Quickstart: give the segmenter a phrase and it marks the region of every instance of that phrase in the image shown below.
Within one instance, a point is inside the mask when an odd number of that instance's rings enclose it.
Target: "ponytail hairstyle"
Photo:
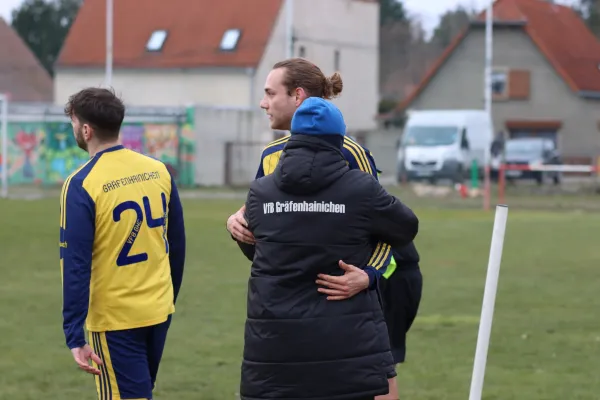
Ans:
[[[318,97],[330,100],[340,95],[343,89],[343,83],[340,73],[336,72],[329,77],[325,76],[319,67],[303,58],[292,58],[276,63],[273,67],[273,69],[285,68],[284,83],[290,97],[296,88],[302,88],[309,97]]]

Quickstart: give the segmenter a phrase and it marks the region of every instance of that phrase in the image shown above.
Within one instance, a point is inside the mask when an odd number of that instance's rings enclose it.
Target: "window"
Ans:
[[[456,143],[459,135],[458,128],[451,126],[410,126],[403,135],[403,145],[407,147],[410,146],[447,146]]]
[[[221,41],[220,45],[220,49],[226,51],[230,51],[235,50],[239,40],[241,33],[240,29],[228,29],[224,34]]]
[[[334,55],[334,71],[340,71],[340,52],[339,50],[335,50]]]
[[[160,51],[162,48],[166,39],[167,35],[167,31],[165,30],[155,30],[151,35],[147,43],[146,48],[149,51]]]
[[[508,72],[499,70],[494,70],[491,75],[492,95],[493,98],[504,98],[507,96],[508,86]]]
[[[299,57],[301,58],[305,58],[306,56],[306,50],[304,46],[300,46],[299,49]]]
[[[531,83],[530,70],[506,68],[495,68],[492,72],[491,80],[492,90],[492,98],[495,100],[517,100],[519,101],[530,99]]]

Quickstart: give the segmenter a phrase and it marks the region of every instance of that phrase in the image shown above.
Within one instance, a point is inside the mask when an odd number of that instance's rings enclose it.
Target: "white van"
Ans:
[[[487,113],[482,110],[427,110],[428,111],[410,111],[408,117],[398,151],[398,180],[401,181],[405,175],[408,180],[426,180],[435,181],[439,179],[450,179],[456,182],[461,182],[469,173],[473,159],[476,160],[482,175],[486,151],[489,151],[493,136],[493,124]]]

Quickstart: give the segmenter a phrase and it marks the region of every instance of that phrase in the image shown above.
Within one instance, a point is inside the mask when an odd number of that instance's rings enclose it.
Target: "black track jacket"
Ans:
[[[377,290],[366,290],[347,300],[331,301],[317,291],[316,278],[319,273],[342,275],[338,260],[357,266],[366,265],[376,241],[381,240],[396,248],[406,245],[416,237],[419,221],[412,211],[383,189],[374,177],[364,172],[349,169],[341,151],[318,137],[296,134],[288,141],[275,173],[254,181],[251,185],[246,204],[246,217],[256,240],[255,246],[240,245],[252,263],[247,299],[247,316],[241,382],[241,397],[246,400],[263,399],[293,399],[346,400],[384,394],[388,392],[387,376],[393,376],[394,364]]]

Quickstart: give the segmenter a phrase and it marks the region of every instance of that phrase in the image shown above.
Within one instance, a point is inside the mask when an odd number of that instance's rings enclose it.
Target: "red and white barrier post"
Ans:
[[[504,197],[505,197],[506,171],[523,171],[546,172],[580,173],[600,173],[600,163],[597,165],[555,165],[533,164],[501,164],[499,169],[498,184],[498,188],[499,204],[505,204]]]

